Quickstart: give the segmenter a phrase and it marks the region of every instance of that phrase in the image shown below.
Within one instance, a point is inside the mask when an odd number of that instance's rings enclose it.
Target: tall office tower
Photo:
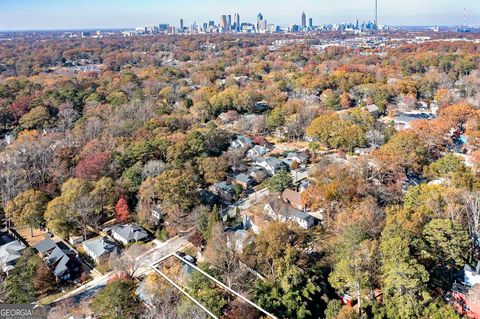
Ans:
[[[313,29],[313,19],[311,18],[309,18],[309,28],[312,29]]]
[[[182,19],[180,19],[180,29],[179,27],[181,33],[182,32],[184,31],[184,20]]]
[[[208,27],[208,23],[204,22],[206,23],[203,23],[203,31],[207,31]]]
[[[219,26],[225,31],[227,30],[227,16],[225,15],[221,15],[220,20]]]
[[[231,15],[227,15],[227,26],[228,30],[231,30],[232,28],[232,17]]]
[[[378,0],[375,0],[375,29],[378,29]]]
[[[307,26],[306,16],[305,12],[302,13],[301,22],[302,20],[301,25],[303,29],[304,27],[304,30]]]
[[[209,21],[208,24],[209,27],[213,27],[215,24],[215,22],[213,21]]]
[[[238,33],[239,32],[241,27],[240,22],[240,17],[238,13],[235,13],[234,15],[234,19],[235,29]]]
[[[359,21],[357,17],[355,20],[355,29],[359,29]]]
[[[265,30],[266,26],[266,21],[264,19],[262,14],[260,12],[257,17],[257,22],[256,26],[257,32],[261,32],[261,31]]]

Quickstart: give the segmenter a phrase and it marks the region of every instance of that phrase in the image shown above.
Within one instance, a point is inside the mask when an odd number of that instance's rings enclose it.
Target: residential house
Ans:
[[[374,146],[369,146],[371,147],[361,148],[355,148],[354,151],[355,154],[361,156],[368,155],[372,153],[372,152],[376,150],[376,147]]]
[[[17,240],[15,240],[6,235],[2,235],[0,239],[1,246],[0,247],[0,266],[3,272],[7,273],[13,269],[14,269],[17,261],[20,257],[23,251],[27,246]]]
[[[400,130],[410,128],[411,121],[412,122],[418,120],[430,120],[434,118],[435,117],[431,114],[427,113],[401,113],[396,115],[393,119],[395,126],[395,128]]]
[[[292,152],[287,154],[287,159],[294,161],[300,164],[308,163],[309,157],[305,152]]]
[[[255,109],[254,111],[258,113],[262,113],[268,110],[269,109],[269,105],[264,101],[260,101],[262,102],[256,102],[255,105]]]
[[[314,218],[298,209],[292,207],[287,204],[280,199],[275,199],[268,202],[264,207],[264,213],[269,216],[276,220],[283,222],[293,222],[297,223],[301,227],[307,229],[314,225]]]
[[[251,167],[248,172],[249,175],[255,182],[259,184],[263,182],[267,177],[267,175],[264,169],[259,167]]]
[[[247,189],[253,185],[254,183],[253,178],[250,176],[244,173],[242,173],[235,176],[234,175],[233,182],[236,184],[241,186],[245,189]]]
[[[110,254],[118,250],[118,248],[114,241],[110,237],[104,236],[106,237],[99,237],[86,241],[82,245],[86,254],[90,256],[96,263],[102,263],[108,261]]]
[[[257,166],[264,168],[267,173],[267,175],[272,176],[283,168],[289,171],[289,165],[284,162],[283,161],[273,157],[269,157],[267,158],[259,157],[261,158],[256,158],[253,162],[254,165]]]
[[[50,268],[51,268],[58,281],[62,281],[69,280],[75,277],[78,272],[80,267],[78,262],[76,259],[76,252],[69,249],[65,244],[61,242],[57,243],[50,238],[46,238],[38,243],[33,247],[42,257]]]
[[[238,135],[236,139],[231,142],[230,148],[235,149],[249,148],[253,146],[253,143],[251,139],[243,135]]]
[[[234,227],[227,227],[225,230],[227,241],[227,247],[241,253],[243,252],[244,247],[252,243],[253,239],[245,228],[243,224],[240,224]]]
[[[480,284],[476,284],[472,286],[464,285],[455,282],[452,288],[451,297],[450,301],[455,310],[462,315],[468,318],[475,319],[480,319]]]
[[[469,318],[480,319],[480,262],[478,262],[475,268],[467,264],[464,266],[462,279],[461,282],[455,282],[452,288],[451,295],[451,302],[454,308],[461,314]]]
[[[305,207],[302,202],[302,198],[301,193],[295,191],[291,189],[285,189],[282,194],[282,199],[293,207],[299,210],[303,210],[306,208]]]
[[[463,273],[463,283],[469,286],[472,286],[476,284],[480,284],[480,261],[479,261],[476,266],[475,268],[474,268],[467,264],[464,266]]]
[[[261,145],[256,145],[249,149],[247,153],[247,157],[253,158],[265,155],[266,154],[269,152],[269,149]]]
[[[376,118],[380,116],[381,112],[379,107],[377,105],[373,104],[369,105],[368,105],[365,107],[368,112],[374,117]]]
[[[230,202],[235,194],[235,190],[233,185],[230,184],[225,181],[224,181],[217,183],[210,186],[209,189],[211,192],[218,196],[225,201]]]
[[[112,237],[116,240],[121,242],[125,245],[132,243],[141,241],[145,241],[149,236],[149,235],[143,228],[136,224],[132,223],[133,224],[122,225],[118,225],[112,228],[111,233]]]
[[[254,234],[259,234],[261,229],[263,229],[267,226],[269,221],[267,220],[266,219],[264,214],[257,214],[253,211],[248,210],[242,212],[242,223],[245,230],[252,230]]]
[[[163,217],[164,215],[164,214],[160,207],[158,206],[154,206],[152,209],[151,214],[152,218],[157,225]]]

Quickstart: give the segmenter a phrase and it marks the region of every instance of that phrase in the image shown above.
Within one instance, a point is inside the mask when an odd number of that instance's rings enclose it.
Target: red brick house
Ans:
[[[476,284],[472,286],[463,285],[458,283],[455,283],[452,288],[451,304],[455,308],[457,312],[469,318],[474,319],[480,319],[480,284]]]

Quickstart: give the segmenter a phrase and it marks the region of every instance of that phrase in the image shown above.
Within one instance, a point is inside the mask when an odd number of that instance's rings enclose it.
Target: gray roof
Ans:
[[[423,113],[413,114],[402,113],[395,116],[394,119],[396,122],[400,122],[407,123],[418,120],[426,119],[428,120],[434,118],[431,115]]]
[[[216,189],[228,192],[232,192],[234,189],[233,190],[233,185],[229,184],[225,181],[221,181],[223,182],[216,183],[212,185]]]
[[[37,243],[34,247],[39,253],[43,254],[54,249],[58,245],[50,238],[45,238],[45,239]]]
[[[110,238],[106,237],[98,237],[100,238],[96,238],[83,242],[83,246],[87,248],[91,251],[92,251],[95,256],[99,257],[110,253],[115,250],[117,246],[116,245]]]
[[[287,159],[293,159],[297,158],[303,162],[308,160],[308,155],[306,153],[302,152],[292,152],[287,154]]]
[[[118,225],[112,228],[112,233],[114,232],[115,233],[127,241],[132,241],[130,240],[139,241],[148,238],[148,234],[143,228],[136,224],[128,224],[126,225]]]
[[[283,162],[280,160],[274,157],[269,157],[265,158],[259,157],[254,160],[257,165],[262,164],[260,163],[265,163],[273,169],[277,169],[283,166]]]
[[[70,260],[70,258],[60,247],[56,246],[52,252],[50,254],[47,259],[49,265],[51,265],[54,269],[53,268],[53,273],[58,277],[60,277],[65,274],[68,270],[67,264]]]
[[[240,174],[239,174],[235,176],[235,180],[243,183],[249,183],[251,181],[251,177],[243,173],[242,173]]]
[[[368,112],[379,112],[380,110],[378,106],[374,104],[370,104],[372,105],[367,105],[366,108]]]
[[[9,263],[18,259],[21,255],[21,253],[26,247],[24,244],[17,240],[14,240],[1,246],[0,247],[0,261],[3,265],[4,268],[8,263]],[[10,270],[8,269],[3,269],[6,270]]]
[[[34,247],[39,253],[48,255],[45,258],[49,266],[53,268],[53,273],[58,277],[62,276],[69,271],[67,264],[71,259],[68,254],[70,251],[67,250],[65,251],[56,243],[50,238],[46,238],[35,245]]]
[[[275,199],[277,200],[272,200],[268,202],[268,204],[273,210],[277,215],[288,216],[293,216],[299,219],[306,220],[312,218],[311,216],[301,211],[290,206],[282,201],[283,200]]]

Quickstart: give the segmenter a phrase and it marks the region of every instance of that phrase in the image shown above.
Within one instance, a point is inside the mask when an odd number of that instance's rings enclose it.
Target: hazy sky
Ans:
[[[208,0],[0,0],[0,30],[59,29],[133,27],[150,23],[166,23],[178,25],[179,18],[184,18],[186,26],[195,21],[199,24],[212,19],[218,22],[220,14],[232,14],[236,12],[240,14],[242,21],[254,21],[260,11],[269,22],[284,25],[295,23],[299,24],[302,10],[306,12],[308,17],[313,17],[314,24],[339,23],[357,18],[361,21],[369,19],[373,20],[374,12],[374,0]],[[480,25],[480,0],[379,0],[379,23],[393,25],[457,25],[463,23],[463,8],[467,9],[467,25]]]

